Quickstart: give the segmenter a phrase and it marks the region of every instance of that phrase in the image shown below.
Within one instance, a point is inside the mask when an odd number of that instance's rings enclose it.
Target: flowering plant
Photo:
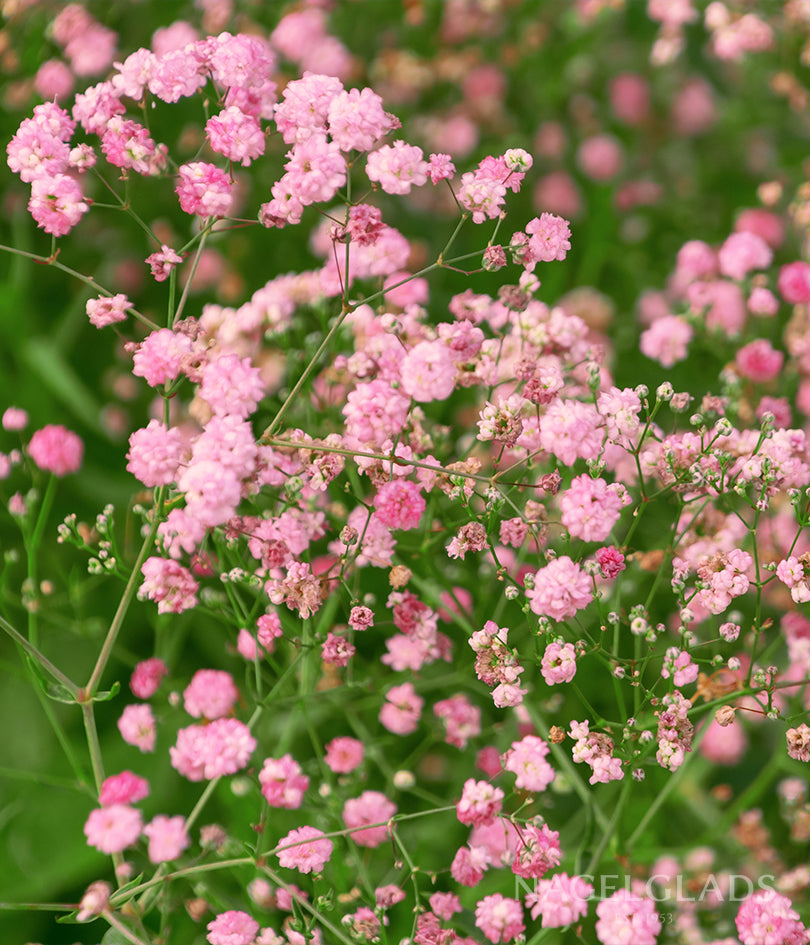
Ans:
[[[20,350],[79,421],[84,434],[21,395],[3,413],[9,537],[0,621],[31,712],[43,712],[61,757],[46,771],[16,747],[8,783],[39,778],[40,798],[63,791],[57,828],[73,863],[37,873],[18,841],[7,846],[8,874],[22,876],[1,908],[53,912],[85,941],[229,945],[412,940],[419,945],[489,941],[807,943],[801,894],[810,884],[800,845],[808,836],[810,629],[810,501],[807,198],[778,127],[768,157],[751,148],[759,203],[714,235],[692,220],[665,265],[641,263],[637,333],[612,314],[609,271],[631,273],[598,232],[621,215],[623,242],[641,259],[659,203],[666,231],[667,175],[632,176],[624,169],[660,131],[653,104],[696,39],[705,68],[727,69],[726,108],[747,100],[746,79],[790,51],[794,28],[810,24],[806,3],[749,12],[719,3],[583,1],[536,16],[531,4],[446,3],[433,65],[464,98],[456,113],[430,103],[430,84],[402,41],[378,50],[366,75],[341,33],[339,4],[306,3],[265,20],[250,4],[200,0],[138,48],[117,51],[118,34],[82,6],[21,5],[10,31],[44,16],[61,56],[36,70],[37,103],[7,138],[21,236],[1,247],[20,271],[80,287],[83,294],[55,338]],[[509,87],[550,32],[592,41],[640,22],[653,79],[626,71],[612,77],[604,107],[638,151],[599,124],[598,101],[572,101],[572,125],[544,120],[530,146],[506,126]],[[722,111],[704,77],[689,77],[670,105],[675,132],[657,154],[664,168],[688,135],[708,134]],[[389,29],[430,33],[430,5],[414,4]],[[579,182],[561,166],[528,185],[540,162],[563,165],[570,132],[576,132]],[[97,333],[78,372],[62,353],[74,333]],[[462,67],[486,34],[506,65]],[[798,78],[780,73],[774,91],[799,108]],[[573,85],[593,79],[596,67],[571,60]],[[25,933],[50,942],[51,918]]]

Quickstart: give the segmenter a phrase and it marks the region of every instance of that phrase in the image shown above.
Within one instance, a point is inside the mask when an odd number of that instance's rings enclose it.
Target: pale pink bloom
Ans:
[[[9,407],[4,412],[2,416],[2,427],[7,431],[19,431],[25,429],[29,419],[28,414],[25,410],[15,407]]]
[[[38,69],[34,81],[34,87],[40,97],[48,101],[57,101],[67,98],[73,90],[75,82],[73,74],[69,67],[61,60],[51,59],[42,64]]]
[[[716,280],[716,281],[692,283],[687,289],[686,296],[693,313],[704,318],[706,327],[711,330],[719,330],[729,337],[736,337],[742,331],[746,318],[745,300],[739,285],[728,280]]]
[[[593,597],[593,584],[591,579],[569,556],[559,556],[534,574],[534,587],[526,592],[526,596],[530,603],[531,610],[536,614],[546,616],[556,620],[567,620],[590,603]]]
[[[445,400],[454,391],[456,372],[452,352],[444,341],[421,341],[409,351],[400,366],[402,389],[416,401],[424,403],[436,400]]]
[[[156,556],[150,556],[141,567],[144,580],[138,591],[139,599],[147,598],[157,603],[159,613],[179,613],[196,606],[198,583],[187,569],[174,561]]]
[[[260,929],[259,923],[246,913],[238,910],[230,910],[219,914],[206,926],[208,933],[206,937],[210,945],[252,945]]]
[[[611,180],[621,172],[624,164],[624,154],[621,145],[617,139],[607,134],[599,134],[585,139],[578,148],[577,155],[577,161],[580,168],[587,176],[598,182],[603,182]]]
[[[135,666],[129,681],[129,687],[138,699],[148,699],[156,693],[163,677],[169,675],[169,667],[159,658],[154,656],[147,660],[143,660]]]
[[[399,391],[394,389],[385,380],[375,379],[369,382],[358,384],[356,388],[347,395],[347,402],[341,410],[346,419],[346,435],[360,443],[381,447],[387,438],[399,437],[406,421],[411,399]]]
[[[672,693],[667,693],[662,700],[662,707],[658,712],[658,749],[656,759],[661,766],[673,772],[685,761],[685,754],[690,751],[694,726],[688,718],[688,712],[692,704],[676,688]]]
[[[157,282],[162,282],[169,278],[171,271],[184,259],[170,247],[162,243],[161,250],[150,255],[145,260],[146,264],[150,266],[151,273]]]
[[[466,847],[460,847],[456,853],[450,867],[451,874],[454,880],[464,886],[475,887],[481,880],[485,871],[490,864],[490,857],[484,848],[478,847],[474,848]]]
[[[499,708],[514,707],[521,705],[524,697],[529,691],[520,687],[519,683],[510,683],[502,682],[493,689],[491,693],[494,705]]]
[[[143,377],[150,386],[154,387],[176,379],[181,374],[185,358],[191,353],[193,343],[187,335],[165,328],[153,331],[141,342],[133,356],[133,366],[132,373],[136,376]]]
[[[323,134],[316,133],[296,145],[288,153],[288,159],[285,165],[285,175],[279,183],[279,190],[274,187],[271,191],[275,197],[281,196],[286,189],[294,194],[297,201],[303,206],[331,200],[339,188],[346,182],[346,162],[337,145],[333,142],[329,142]]]
[[[397,811],[397,806],[382,793],[370,790],[362,793],[359,797],[347,800],[344,805],[342,816],[345,824],[350,830],[349,837],[360,846],[377,847],[390,836],[386,823]],[[367,826],[371,824],[378,824],[378,826]]]
[[[503,182],[488,175],[483,175],[477,172],[468,172],[462,175],[457,198],[462,207],[470,213],[474,223],[480,224],[489,219],[494,219],[500,216],[505,201],[506,187]]]
[[[386,193],[403,195],[410,192],[412,186],[420,186],[427,182],[428,165],[424,160],[421,148],[409,145],[404,140],[397,140],[391,145],[386,145],[369,154],[366,163],[366,172],[370,181],[379,183]]]
[[[149,785],[147,781],[127,769],[118,774],[107,777],[102,783],[99,795],[99,803],[103,808],[115,804],[134,804],[148,796],[149,792]]]
[[[77,471],[81,466],[84,448],[82,440],[78,435],[62,426],[50,424],[34,432],[28,445],[28,454],[37,466],[44,471],[50,472],[60,478]]]
[[[519,841],[516,846],[510,868],[514,874],[527,879],[531,878],[538,879],[561,864],[561,853],[558,831],[552,831],[545,823],[539,828],[533,824],[526,824],[521,828]]]
[[[207,77],[204,63],[200,54],[204,48],[201,44],[195,43],[155,58],[147,83],[150,92],[162,101],[173,104],[184,97],[190,97],[205,85]]]
[[[462,907],[458,896],[453,893],[445,892],[435,892],[429,898],[430,909],[441,919],[448,921],[452,919],[453,915],[462,911]]]
[[[48,177],[39,177],[32,181],[28,209],[38,226],[48,233],[58,237],[66,235],[80,220],[83,214],[89,211],[89,205],[85,200],[79,185],[72,177],[62,174],[56,174]]]
[[[635,437],[640,427],[639,414],[641,410],[641,402],[637,393],[631,388],[618,389],[613,385],[609,390],[600,392],[597,398],[597,405],[599,412],[604,418],[608,435],[611,440],[623,446],[633,445]]]
[[[120,101],[118,92],[110,82],[101,82],[76,95],[71,113],[74,119],[79,122],[85,131],[89,134],[95,133],[101,135],[108,122],[113,116],[123,114],[126,110],[124,105]]]
[[[379,718],[384,727],[395,734],[404,735],[410,734],[417,729],[424,703],[423,699],[417,695],[411,682],[389,688],[385,696],[385,700],[379,714]]]
[[[343,667],[347,666],[349,662],[356,652],[355,646],[348,640],[344,637],[334,633],[328,630],[326,638],[321,646],[321,658],[323,662],[331,665]]]
[[[213,461],[194,461],[187,466],[178,479],[178,488],[185,493],[187,513],[206,528],[212,528],[225,523],[234,515],[241,498],[241,483],[236,471]]]
[[[23,121],[7,146],[7,162],[10,169],[19,175],[24,182],[32,182],[39,178],[50,178],[67,170],[69,161],[70,148],[67,142],[71,138],[73,122],[65,130],[65,140],[56,131],[60,123],[32,118],[28,118]],[[65,118],[60,124],[65,124]]]
[[[232,207],[232,184],[225,172],[213,165],[205,162],[194,162],[189,164],[181,165],[178,169],[178,180],[175,187],[182,211],[203,217],[226,217]]]
[[[341,91],[330,102],[327,117],[327,122],[330,136],[342,151],[368,151],[373,147],[377,140],[393,128],[399,127],[399,122],[384,111],[382,99],[368,87],[361,90],[355,89]]]
[[[546,683],[552,685],[572,681],[576,672],[576,654],[573,644],[569,643],[562,644],[556,641],[548,644],[545,649],[541,662],[541,672]]]
[[[212,720],[229,714],[240,696],[230,673],[220,670],[204,669],[197,671],[183,693],[185,711],[193,717]]]
[[[151,487],[166,485],[175,481],[185,446],[184,439],[180,430],[174,427],[168,429],[159,421],[153,418],[146,427],[132,432],[129,441],[130,447],[127,453],[127,470],[145,485]]]
[[[265,590],[270,600],[277,605],[283,603],[291,610],[296,610],[301,618],[306,618],[319,609],[323,600],[323,589],[319,580],[312,574],[310,565],[305,562],[294,561],[288,567],[285,577],[280,580],[271,580],[266,583]]]
[[[525,900],[526,906],[531,908],[531,916],[534,921],[541,916],[541,928],[565,927],[586,916],[588,908],[588,901],[593,892],[593,886],[578,876],[569,877],[567,873],[558,873],[547,879],[540,879],[536,884],[534,892],[527,893]]]
[[[278,613],[272,612],[270,613],[261,615],[257,620],[257,637],[258,641],[264,648],[269,653],[273,651],[275,644],[275,640],[283,636],[283,631]]]
[[[487,540],[486,529],[481,523],[472,522],[463,526],[456,535],[446,547],[449,558],[464,559],[467,552],[478,552],[487,547]]]
[[[483,897],[477,904],[475,911],[475,924],[489,941],[493,943],[503,943],[512,941],[525,931],[522,908],[518,900],[504,897],[498,893]]]
[[[101,149],[110,164],[120,168],[132,170],[142,175],[149,175],[155,173],[165,165],[164,146],[158,149],[146,128],[133,120],[113,116],[107,123],[102,135]]]
[[[320,872],[331,856],[333,849],[333,842],[326,837],[322,831],[310,826],[303,826],[288,833],[285,837],[281,839],[276,849],[280,865],[284,867],[297,869],[300,873]]]
[[[344,89],[339,79],[327,75],[310,73],[288,83],[283,91],[282,100],[275,107],[274,119],[286,143],[291,144],[304,141],[315,132],[325,137],[327,116],[332,100]]]
[[[675,686],[680,688],[696,681],[698,674],[698,665],[692,662],[690,654],[675,647],[671,647],[667,649],[661,672],[661,676],[666,679],[672,677]]]
[[[588,541],[604,541],[618,520],[623,506],[630,501],[627,491],[623,485],[617,483],[609,484],[601,477],[595,479],[586,474],[573,478],[570,487],[560,496],[561,521],[572,537]]]
[[[365,606],[354,606],[351,610],[348,622],[350,627],[356,631],[364,631],[373,626],[374,620],[374,612],[369,608]]]
[[[299,765],[290,754],[286,754],[279,758],[267,758],[259,775],[262,793],[269,805],[277,808],[296,809],[300,807],[303,801],[303,797],[309,786],[309,778],[303,774]]]
[[[449,154],[441,153],[430,153],[429,158],[428,177],[435,186],[442,180],[451,178],[455,175],[456,169]]]
[[[124,708],[117,724],[123,739],[128,743],[138,747],[141,752],[150,752],[154,750],[156,735],[156,729],[155,720],[150,706],[146,704],[130,704]]]
[[[742,376],[757,383],[766,383],[774,379],[780,374],[784,361],[784,353],[773,348],[769,340],[760,338],[752,341],[740,348],[737,352],[735,358],[736,367]]]
[[[537,261],[563,261],[571,247],[570,238],[571,234],[569,222],[565,219],[554,214],[545,212],[538,218],[533,219],[525,226],[525,231],[529,236],[528,244],[525,250],[525,256],[521,261],[526,268],[533,270]]]
[[[88,886],[79,904],[79,910],[76,917],[78,922],[84,922],[93,916],[100,915],[108,908],[111,888],[108,884],[102,881],[96,881]]]
[[[666,315],[655,320],[652,325],[641,334],[639,347],[642,353],[649,358],[657,361],[664,367],[670,368],[676,363],[686,358],[688,345],[692,338],[694,333],[690,324],[678,316],[674,315]]]
[[[140,835],[142,827],[142,820],[140,811],[125,804],[118,803],[92,810],[84,826],[84,831],[89,845],[106,854],[118,853],[135,843]]]
[[[620,889],[608,898],[597,904],[597,916],[596,931],[597,937],[602,945],[655,945],[657,937],[662,927],[656,907],[657,903],[653,899],[639,896],[625,889]]]
[[[245,724],[234,718],[221,718],[204,725],[196,724],[178,730],[176,744],[169,749],[172,766],[190,781],[210,780],[225,775],[233,774],[247,766],[250,756],[256,747],[256,741]]]
[[[462,791],[462,795],[456,806],[457,818],[463,825],[479,826],[492,823],[501,812],[504,792],[485,781],[478,781],[471,778],[466,780]]]
[[[786,733],[788,756],[799,761],[806,762],[810,761],[810,728],[806,723],[802,723],[798,727],[794,728],[788,729]]]
[[[263,155],[265,148],[265,137],[258,120],[252,115],[246,114],[235,105],[231,105],[217,115],[210,118],[205,125],[206,134],[212,149],[233,161],[249,166],[253,160]]]
[[[548,743],[537,736],[531,735],[526,735],[521,740],[513,742],[510,748],[505,755],[504,768],[516,775],[515,786],[520,789],[535,792],[541,792],[545,790],[555,777],[555,772],[546,759],[550,749]]]
[[[164,815],[158,815],[142,829],[149,841],[148,846],[148,856],[151,863],[160,863],[177,859],[184,850],[190,845],[191,841],[185,826],[185,818],[180,815],[171,817]]]
[[[650,86],[647,80],[640,75],[633,73],[622,73],[611,80],[609,87],[609,92],[611,107],[617,118],[626,124],[635,126],[643,123],[649,114],[650,104]]]
[[[476,737],[481,733],[481,713],[479,708],[471,704],[463,693],[438,702],[434,703],[434,715],[443,720],[445,727],[445,741],[450,744],[462,749],[466,747],[468,739]]]
[[[348,736],[341,736],[333,739],[325,746],[325,753],[324,760],[327,766],[334,772],[340,774],[347,774],[356,769],[363,762],[364,754],[364,748],[363,743],[356,739]]]
[[[719,264],[716,251],[708,244],[701,240],[692,240],[687,242],[679,249],[676,259],[675,283],[680,288],[685,288],[691,281],[710,279],[718,274]]]
[[[721,726],[714,717],[705,729],[698,748],[701,755],[716,765],[732,766],[738,764],[744,755],[749,743],[744,727],[735,720],[732,724]]]
[[[253,366],[249,357],[241,358],[236,354],[223,354],[206,364],[198,394],[209,405],[216,416],[237,416],[244,419],[253,414],[264,395],[265,386],[259,369]]]
[[[126,309],[132,306],[126,295],[120,293],[110,297],[103,296],[88,300],[86,304],[86,312],[91,324],[95,327],[100,329],[109,325],[126,320]]]
[[[117,73],[112,77],[111,83],[114,90],[120,95],[124,95],[138,101],[142,98],[144,89],[150,79],[156,64],[157,58],[151,50],[140,48],[131,53],[123,62],[112,63]]]
[[[772,250],[762,237],[754,233],[746,231],[732,233],[718,250],[718,258],[721,274],[736,280],[742,280],[750,271],[765,269],[770,266],[773,256]]]
[[[789,898],[771,889],[761,889],[748,897],[740,904],[736,919],[737,931],[742,945],[804,945],[807,941],[807,930]]]
[[[373,500],[374,509],[380,522],[392,529],[409,530],[417,527],[426,508],[426,503],[418,484],[410,480],[394,479],[381,484]]]
[[[577,459],[596,459],[602,447],[603,437],[602,420],[594,405],[575,400],[559,399],[552,402],[541,418],[539,427],[541,447],[553,454],[564,465],[573,465]]]

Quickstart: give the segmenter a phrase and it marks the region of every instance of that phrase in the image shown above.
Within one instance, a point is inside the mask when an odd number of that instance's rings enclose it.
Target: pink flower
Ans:
[[[373,501],[378,519],[385,525],[393,529],[409,530],[417,526],[426,507],[419,485],[410,480],[395,479],[383,483],[378,489]]]
[[[563,261],[571,247],[570,238],[571,234],[569,222],[562,217],[549,213],[543,213],[539,218],[535,218],[526,225],[525,231],[530,236],[526,252],[526,258],[522,260],[524,266],[529,269],[533,269],[537,261]]]
[[[141,811],[121,803],[92,810],[84,826],[84,831],[89,845],[94,847],[103,853],[110,854],[120,852],[137,841],[142,829]]]
[[[347,736],[333,738],[325,747],[325,755],[324,760],[327,766],[335,773],[346,774],[354,770],[362,763],[364,755],[364,746],[358,739]]]
[[[603,479],[583,474],[573,479],[570,486],[560,497],[561,520],[572,537],[588,541],[604,541],[618,520],[622,509],[630,500],[625,487],[620,484],[609,484]]]
[[[611,545],[598,549],[594,555],[601,571],[602,576],[607,579],[613,579],[626,568],[625,557],[615,546]]]
[[[436,702],[434,706],[434,714],[445,722],[445,741],[450,744],[462,749],[466,747],[468,740],[479,735],[481,731],[481,710],[476,706],[472,705],[462,693],[450,698]]]
[[[138,591],[139,599],[147,598],[157,603],[159,613],[180,613],[197,605],[198,583],[187,569],[171,559],[153,556],[145,561],[141,569],[144,579]]]
[[[118,727],[123,739],[128,743],[138,747],[141,752],[150,752],[154,750],[156,735],[155,721],[150,706],[146,704],[132,704],[125,707],[118,721]]]
[[[625,889],[620,889],[607,899],[597,905],[597,914],[596,933],[601,945],[617,945],[621,943],[628,945],[655,945],[656,939],[662,927],[656,908],[656,902],[650,898],[643,898]]]
[[[481,847],[472,848],[462,847],[456,852],[450,868],[453,879],[462,885],[473,887],[481,881],[483,874],[490,864],[490,858],[485,849]]]
[[[579,458],[587,460],[596,458],[599,454],[603,441],[602,419],[594,405],[568,399],[556,399],[547,409],[545,413],[540,419],[540,446],[552,454],[564,465],[573,465]]]
[[[346,801],[343,810],[343,819],[350,832],[351,839],[360,846],[375,848],[384,842],[389,835],[387,823],[397,811],[397,806],[382,793],[370,790],[364,792],[358,797]],[[377,824],[377,826],[367,826],[371,824]]]
[[[413,186],[420,186],[426,183],[428,166],[424,160],[421,148],[409,145],[404,140],[397,140],[391,145],[385,145],[367,156],[366,174],[372,182],[378,182],[384,191],[391,194],[408,194]]]
[[[103,808],[116,804],[134,804],[148,796],[149,792],[149,786],[147,781],[127,769],[116,775],[107,777],[102,784],[99,795],[99,802]]]
[[[176,859],[190,845],[191,841],[185,826],[185,818],[179,815],[172,817],[157,815],[151,822],[144,827],[143,832],[149,840],[148,849],[148,856],[151,863],[161,863]]]
[[[126,309],[132,306],[126,295],[120,293],[110,297],[104,296],[88,300],[86,304],[86,313],[92,325],[98,329],[126,320]]]
[[[249,357],[241,358],[235,354],[222,354],[205,366],[198,394],[218,417],[235,416],[245,419],[253,413],[264,396],[264,386],[259,369],[253,366]]]
[[[179,199],[181,209],[187,213],[203,217],[223,217],[229,214],[232,203],[232,184],[225,173],[214,165],[203,162],[194,162],[189,164],[181,165],[178,170],[178,179],[175,189]]]
[[[166,244],[162,244],[161,250],[149,255],[145,260],[146,264],[150,266],[151,273],[157,282],[162,282],[166,280],[176,265],[182,262],[183,257]]]
[[[545,649],[541,663],[541,672],[546,683],[552,685],[572,681],[576,672],[576,654],[573,644],[569,643],[562,644],[556,641],[548,644]]]
[[[455,388],[456,369],[450,348],[442,341],[421,341],[409,351],[402,363],[400,369],[402,381],[402,389],[415,400],[422,403],[447,399]]]
[[[176,745],[169,748],[172,766],[189,781],[209,780],[234,773],[246,767],[257,743],[245,724],[235,718],[221,718],[204,725],[192,725],[178,731]]]
[[[181,373],[185,359],[192,351],[192,340],[186,335],[175,332],[168,328],[152,331],[140,344],[133,355],[133,374],[144,378],[149,385],[154,387],[176,379]]]
[[[781,267],[776,286],[785,302],[789,304],[802,304],[810,301],[810,264],[803,261],[797,261]]]
[[[229,910],[216,916],[206,927],[208,931],[207,940],[211,945],[252,945],[260,928],[259,923],[246,913],[238,910]]]
[[[733,233],[729,236],[718,251],[718,257],[721,274],[736,280],[742,280],[750,271],[765,269],[770,266],[773,256],[772,250],[762,237],[751,232],[744,231]]]
[[[737,929],[742,945],[803,945],[807,941],[806,930],[798,913],[793,909],[791,899],[771,889],[764,889],[754,893],[741,903],[736,919]]]
[[[784,361],[784,354],[773,348],[768,340],[759,338],[750,342],[738,350],[735,359],[736,366],[742,376],[757,383],[766,383],[776,378],[781,371]]]
[[[258,120],[253,115],[245,114],[238,106],[232,105],[207,121],[205,128],[211,148],[229,159],[240,163],[244,166],[249,166],[252,160],[261,156],[265,149],[265,137]]]
[[[548,743],[535,735],[526,735],[521,740],[513,742],[505,757],[504,768],[516,774],[516,780],[515,784],[517,788],[534,792],[543,792],[554,779],[556,773],[546,759],[550,749]]]
[[[84,448],[81,438],[76,434],[60,425],[47,425],[33,434],[28,445],[28,452],[31,458],[40,469],[61,477],[77,471],[81,466]]]
[[[810,762],[810,728],[806,723],[802,723],[797,727],[788,729],[786,733],[787,749],[788,755],[795,760],[803,762]]]
[[[331,856],[333,849],[333,842],[326,837],[322,831],[310,826],[303,826],[288,833],[279,843],[276,849],[280,865],[285,867],[298,869],[301,873],[320,872]]]
[[[304,794],[309,786],[309,778],[303,774],[300,767],[290,754],[285,754],[280,759],[267,758],[259,775],[262,795],[271,807],[291,809],[296,809],[301,806]]]
[[[2,427],[7,431],[19,431],[25,429],[28,423],[28,415],[26,411],[20,408],[14,407],[8,407],[4,412],[2,416]]]
[[[675,315],[664,315],[654,321],[652,325],[640,335],[640,350],[647,357],[656,360],[664,367],[671,367],[677,362],[684,360],[687,354],[687,347],[692,338],[694,333],[691,325],[683,319]]]
[[[497,944],[511,941],[523,933],[525,929],[521,904],[518,900],[504,897],[497,893],[485,897],[478,902],[475,911],[475,924],[489,941]]]
[[[32,181],[28,209],[38,226],[47,233],[58,237],[66,235],[71,229],[77,225],[83,215],[90,209],[77,182],[72,177],[62,174],[56,174],[51,177],[39,177]]]
[[[216,719],[229,714],[240,695],[230,673],[220,670],[197,670],[183,694],[184,706],[187,713],[196,718],[203,717],[210,720]]]
[[[502,790],[484,781],[480,781],[470,778],[464,784],[461,797],[456,806],[458,820],[465,825],[479,826],[492,823],[501,811],[504,794]]]
[[[373,626],[374,620],[374,614],[372,610],[365,606],[354,606],[351,610],[348,622],[350,627],[356,631],[360,632],[368,629]]]
[[[541,926],[545,928],[564,927],[586,916],[588,907],[588,899],[593,893],[593,886],[578,876],[569,877],[567,873],[554,874],[550,879],[541,879],[536,884],[535,891],[526,895],[526,905],[531,908],[531,919],[542,917]]]
[[[168,428],[156,419],[152,419],[146,427],[133,432],[129,439],[130,448],[127,454],[127,470],[149,488],[161,485],[167,485],[175,481],[180,463],[185,449],[185,443],[181,431],[175,427]]]
[[[399,122],[384,111],[382,99],[368,87],[361,90],[355,89],[341,91],[330,102],[327,117],[329,133],[332,139],[342,151],[369,151],[379,139],[391,129],[399,126]]]
[[[396,734],[403,735],[411,734],[418,726],[424,702],[422,698],[417,695],[411,682],[391,687],[386,694],[384,703],[379,714],[380,721],[388,730]]]
[[[593,597],[593,587],[591,578],[568,556],[559,556],[534,574],[534,587],[526,592],[526,596],[529,600],[531,609],[535,614],[549,617],[555,620],[567,620],[590,603]]]

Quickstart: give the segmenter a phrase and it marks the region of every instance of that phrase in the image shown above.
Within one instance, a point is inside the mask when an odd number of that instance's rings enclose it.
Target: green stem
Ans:
[[[34,644],[30,642],[2,617],[0,617],[0,627],[45,670],[73,696],[77,699],[79,692],[79,687],[51,662]]]
[[[609,823],[603,831],[600,841],[591,858],[585,871],[586,875],[591,875],[599,863],[610,839],[614,835],[626,802],[630,795],[633,783],[632,778],[625,777],[623,786]]]
[[[96,692],[129,607],[136,592],[136,588],[141,577],[141,567],[151,549],[160,521],[159,509],[162,504],[160,500],[155,505],[153,522],[139,552],[128,581],[124,592],[112,621],[103,645],[90,678],[84,690],[85,698],[92,699]]]

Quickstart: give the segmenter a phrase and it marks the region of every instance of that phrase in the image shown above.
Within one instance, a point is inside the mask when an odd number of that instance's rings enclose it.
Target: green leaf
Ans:
[[[109,691],[101,692],[95,694],[92,701],[97,702],[109,701],[117,695],[121,687],[120,681],[116,680]]]
[[[27,661],[33,675],[41,688],[48,698],[63,703],[75,705],[76,699],[69,689],[46,673],[39,663],[26,653]]]

